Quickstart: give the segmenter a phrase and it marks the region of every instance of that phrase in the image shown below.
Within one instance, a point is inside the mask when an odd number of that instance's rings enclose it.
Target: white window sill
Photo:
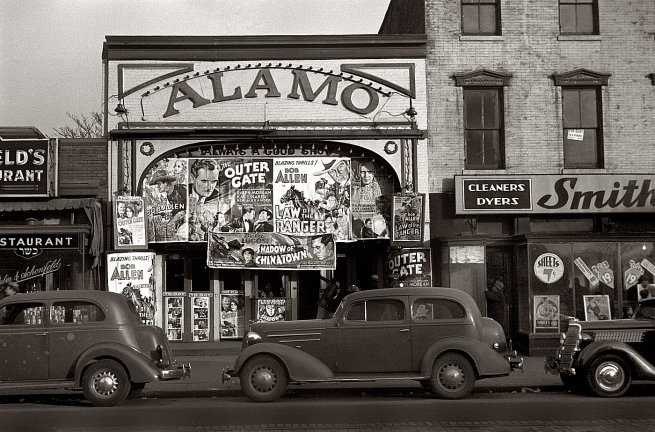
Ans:
[[[474,35],[468,36],[460,35],[460,41],[476,41],[491,42],[495,42],[504,41],[504,36],[494,36]]]
[[[594,42],[598,41],[598,42],[602,41],[602,37],[599,35],[558,35],[557,39],[559,40],[557,41],[583,41],[581,42],[590,41]]]

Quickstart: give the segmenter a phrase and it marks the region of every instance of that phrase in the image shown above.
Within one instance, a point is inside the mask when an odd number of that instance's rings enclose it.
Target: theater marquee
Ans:
[[[532,214],[555,213],[638,213],[655,211],[655,176],[622,174],[620,175],[520,175],[498,176],[455,176],[456,214]]]

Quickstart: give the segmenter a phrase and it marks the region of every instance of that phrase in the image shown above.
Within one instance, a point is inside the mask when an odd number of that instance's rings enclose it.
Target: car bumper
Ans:
[[[504,356],[505,358],[508,362],[512,370],[516,369],[523,370],[524,359],[520,356],[518,356],[516,351],[512,351],[511,353],[507,354]]]
[[[228,383],[231,382],[234,377],[235,373],[233,369],[229,368],[226,368],[222,370],[221,379],[222,384]]]
[[[191,374],[191,367],[190,363],[186,363],[188,364],[174,365],[160,371],[160,380],[178,380],[183,379],[190,378]]]

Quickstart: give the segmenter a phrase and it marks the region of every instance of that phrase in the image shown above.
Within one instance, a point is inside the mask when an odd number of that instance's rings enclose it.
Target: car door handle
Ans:
[[[42,333],[36,333],[33,335],[38,336],[45,336],[48,334],[44,332]]]
[[[404,328],[406,329],[400,329],[399,332],[409,332],[410,329],[408,328]]]

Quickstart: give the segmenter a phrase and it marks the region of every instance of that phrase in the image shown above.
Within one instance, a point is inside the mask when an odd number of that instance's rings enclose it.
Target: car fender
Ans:
[[[158,380],[160,373],[153,361],[136,350],[128,346],[111,342],[101,342],[88,347],[78,358],[75,368],[75,381],[76,385],[81,385],[82,376],[87,366],[100,359],[111,359],[116,361],[122,365],[125,369],[131,382],[138,383],[146,383]]]
[[[437,341],[428,348],[424,354],[421,366],[421,375],[429,377],[432,373],[433,364],[437,357],[446,352],[451,352],[460,353],[471,360],[476,373],[479,378],[507,375],[511,373],[511,368],[509,363],[501,354],[477,340],[460,337],[447,337]]]
[[[644,378],[655,379],[655,367],[647,360],[630,346],[626,343],[614,340],[606,340],[604,341],[596,341],[587,346],[579,353],[576,364],[576,369],[583,369],[590,365],[598,356],[607,353],[617,353],[629,360],[639,378]]]
[[[236,376],[240,373],[243,366],[248,360],[257,355],[269,355],[275,357],[281,361],[287,369],[290,381],[309,381],[314,380],[329,379],[334,376],[332,370],[317,358],[299,349],[276,343],[268,343],[264,342],[249,346],[240,353],[235,361],[234,369]]]

